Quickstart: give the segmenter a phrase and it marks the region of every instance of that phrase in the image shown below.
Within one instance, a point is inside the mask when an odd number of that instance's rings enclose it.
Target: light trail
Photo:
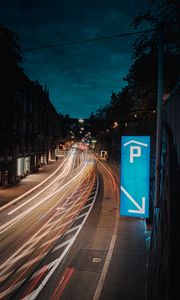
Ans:
[[[117,191],[117,183],[116,185],[115,180],[111,173],[108,169],[109,168],[105,167],[103,163],[96,157],[96,158],[99,162],[109,175],[111,178],[113,185],[114,192]]]
[[[39,255],[36,259],[37,260],[33,260],[28,266],[27,265],[24,271],[19,275],[13,283],[12,285],[14,286],[18,285],[17,284],[21,279],[27,272],[32,266],[35,262],[42,258],[42,256],[45,257],[48,253],[48,251],[47,251],[51,244],[50,242],[45,248],[45,249],[42,250]],[[64,226],[62,225],[67,225],[74,219],[72,218],[67,222],[69,223],[61,225],[62,228]],[[59,231],[57,235],[56,236],[56,240],[58,236],[59,239]],[[85,194],[87,195],[87,190],[85,190],[84,193]],[[89,189],[91,190],[91,186]]]
[[[62,294],[70,278],[75,270],[74,268],[67,268],[64,273],[62,277],[58,283],[51,297],[51,300],[58,300]]]
[[[21,280],[21,279],[26,273],[30,267],[32,267],[31,263],[27,268],[27,265],[23,273],[22,272],[18,278],[17,277],[14,283],[13,281],[13,285],[12,283],[13,287],[15,284],[15,286],[17,285],[19,280]],[[87,190],[84,190],[84,194],[87,194]],[[47,253],[45,253],[44,252],[43,257],[46,256]],[[84,223],[84,221],[82,225],[79,229],[81,229]],[[90,194],[91,187],[89,188],[89,192]],[[95,195],[95,199],[97,194],[97,192]],[[36,261],[33,261],[33,265],[35,262]],[[93,201],[92,206],[94,203]],[[1,293],[0,295],[1,297]],[[87,219],[87,216],[86,217]],[[38,261],[38,258],[37,259]]]
[[[49,272],[40,284],[38,288],[30,294],[26,296],[26,298],[21,299],[24,300],[33,300],[37,298],[39,294],[43,289],[47,283],[58,267],[72,246],[78,235],[85,223],[91,211],[96,199],[99,188],[99,180],[97,176],[97,188],[95,196],[88,214],[87,214],[78,230],[77,231],[75,235],[67,246],[63,252],[60,257],[53,262],[48,265],[48,266],[50,270]]]
[[[32,192],[38,188],[42,185],[57,173],[64,164],[68,158],[69,154],[70,155],[68,152],[68,155],[63,161],[61,165],[49,176],[44,180],[34,187],[26,192],[22,195],[21,195],[13,200],[9,203],[8,203],[0,208],[0,212],[4,210],[10,206],[14,204],[18,201]]]
[[[28,299],[34,292],[32,291],[39,283],[46,272],[42,274],[39,270],[32,274],[44,257],[46,257],[51,251],[54,252],[63,247],[59,245],[55,246],[60,237],[68,231],[74,220],[78,218],[79,213],[85,206],[85,202],[91,198],[93,187],[95,182],[94,163],[89,162],[88,159],[90,160],[90,155],[79,155],[78,158],[82,159],[79,167],[75,169],[75,175],[70,179],[66,179],[67,181],[55,192],[51,193],[51,201],[48,204],[46,200],[43,202],[39,201],[43,204],[43,207],[45,202],[49,205],[50,205],[50,211],[56,210],[53,214],[31,237],[31,238],[22,245],[0,266],[1,271],[1,279],[7,278],[7,271],[10,277],[13,274],[11,284],[12,288],[1,292],[0,295],[0,300],[2,295],[8,294],[12,291],[14,286],[18,287],[19,282],[23,283],[31,275],[32,279],[37,273],[37,277],[32,281],[26,291],[23,295],[24,299]],[[75,236],[63,245],[66,246],[65,254],[74,241],[76,237],[88,216],[92,206],[88,203],[88,212],[80,215],[79,217],[83,219],[80,227],[75,226],[75,229],[71,228],[71,232],[75,232]],[[66,165],[66,169],[69,177],[72,173],[71,167],[75,168],[77,164],[77,157],[70,160],[72,162]],[[24,212],[27,215],[19,214],[22,218],[33,212],[40,205],[39,203]],[[57,200],[58,193],[64,191],[63,195]],[[50,272],[54,267],[56,263],[51,264]],[[66,196],[69,192],[68,186],[72,192],[68,197]],[[50,213],[46,204],[46,214],[50,214]],[[10,271],[15,263],[16,266],[14,271]],[[19,220],[15,220],[15,224],[10,225],[14,227]],[[23,256],[24,254],[25,261],[21,262]],[[58,204],[61,203],[61,205],[57,211]],[[41,243],[42,239],[45,240],[43,244]],[[28,262],[29,257],[33,259]],[[23,253],[29,253],[30,255],[26,255]],[[43,279],[42,283],[49,274]],[[19,267],[19,259],[21,264]],[[65,200],[63,204],[61,201]],[[33,252],[31,257],[31,250]],[[95,198],[92,203],[94,204]],[[54,219],[58,217],[58,220]],[[49,266],[47,270],[49,270]],[[20,272],[20,274],[16,275]]]
[[[8,215],[11,215],[12,214],[21,208],[26,205],[30,202],[37,197],[46,190],[52,185],[56,182],[58,182],[59,179],[63,178],[68,175],[69,170],[70,172],[71,166],[71,160],[69,163],[69,160],[65,168],[59,176],[55,178],[52,182],[39,192],[25,202],[20,205],[16,208],[9,212]],[[66,171],[65,176],[63,173]],[[50,196],[54,194],[50,194],[49,197],[52,197]],[[65,170],[69,169],[68,170],[68,171]],[[61,184],[61,182],[58,183]],[[70,159],[72,159],[71,157]]]
[[[59,219],[58,221],[54,223],[53,221],[53,227],[51,224],[51,227],[46,230],[46,232],[40,236],[39,236],[38,235],[42,230],[43,232],[44,226],[46,229],[46,224],[42,227],[38,233],[37,231],[37,234],[31,238],[31,240],[30,240],[25,244],[24,244],[23,248],[19,249],[18,253],[19,252],[23,250],[22,249],[26,247],[27,244],[31,244],[29,249],[28,250],[29,251],[31,250],[32,252],[32,247],[34,247],[40,240],[51,232],[52,232],[54,227],[57,229],[57,223],[58,225]],[[59,227],[58,228],[59,229],[63,227],[64,226],[68,225],[70,222],[68,219],[67,223],[63,224]],[[71,207],[70,208],[66,210],[65,215],[68,215],[69,211],[73,208],[73,206]],[[17,254],[17,252],[12,255],[15,256],[17,255]],[[12,260],[8,263],[10,264],[7,265],[12,264]],[[1,268],[5,267],[3,266],[5,265],[1,265]],[[74,204],[75,207],[75,204],[78,201],[79,197],[76,202]],[[51,219],[55,218],[54,217],[54,215],[53,215]],[[36,235],[38,236],[36,239],[35,238]],[[83,192],[86,193],[86,190]],[[11,259],[13,258],[12,257],[11,255]],[[50,222],[50,220],[47,221]],[[27,255],[26,253],[25,257]],[[21,259],[21,254],[20,257]],[[27,249],[25,250],[27,251]],[[56,238],[57,240],[57,237]],[[32,241],[32,244],[31,242]],[[7,271],[7,268],[6,269]]]
[[[73,181],[79,176],[80,176],[82,172],[83,172],[86,167],[88,163],[86,162],[84,166],[81,171],[72,178],[57,190],[51,194],[44,198],[33,206],[32,206],[28,209],[19,215],[15,217],[0,227],[0,234],[4,233],[5,231],[13,226],[28,214],[34,210],[43,203],[47,200],[51,198],[57,194],[61,191],[69,184]]]
[[[41,231],[45,228],[46,228],[46,225],[49,224],[54,217],[54,215],[49,219],[48,220],[33,236],[32,236],[30,240],[29,240],[15,252],[13,254],[4,264],[1,264],[0,269],[3,269],[5,267],[5,263],[9,265],[11,262],[12,258],[14,258],[19,253],[27,246],[30,244],[31,244],[30,247],[29,251],[30,250],[32,246],[33,248],[39,240],[39,238],[37,239],[35,239],[36,235],[37,237]],[[52,229],[53,227],[50,227],[48,230],[48,234]],[[2,276],[3,275],[1,271],[0,276]],[[45,236],[41,236],[42,239]],[[75,191],[79,188],[77,187]],[[72,194],[72,195],[74,194],[74,190]],[[58,223],[54,224],[54,227],[56,224]],[[50,208],[52,209],[55,207]],[[4,271],[7,271],[7,267],[6,270]],[[56,203],[55,206],[57,205]],[[45,235],[47,235],[46,233]],[[31,242],[32,240],[32,244]],[[34,244],[33,242],[34,240]],[[68,203],[68,200],[67,201]]]

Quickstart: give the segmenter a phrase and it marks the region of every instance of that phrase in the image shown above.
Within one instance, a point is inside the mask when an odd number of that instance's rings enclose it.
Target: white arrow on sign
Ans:
[[[145,197],[142,197],[142,207],[138,204],[126,190],[121,186],[121,189],[124,193],[133,203],[137,208],[137,210],[128,210],[129,213],[135,213],[144,214],[145,212]]]

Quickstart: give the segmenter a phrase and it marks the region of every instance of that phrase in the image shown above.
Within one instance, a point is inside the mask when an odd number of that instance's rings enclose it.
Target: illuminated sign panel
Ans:
[[[120,215],[136,217],[149,217],[149,186],[150,152],[150,136],[122,136],[121,153],[121,182],[120,191],[121,189],[120,198]]]

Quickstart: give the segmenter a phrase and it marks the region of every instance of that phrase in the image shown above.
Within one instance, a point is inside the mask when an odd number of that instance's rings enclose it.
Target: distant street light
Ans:
[[[113,123],[113,128],[117,128],[119,124],[116,122]]]
[[[83,124],[84,123],[84,119],[79,119],[79,123]]]

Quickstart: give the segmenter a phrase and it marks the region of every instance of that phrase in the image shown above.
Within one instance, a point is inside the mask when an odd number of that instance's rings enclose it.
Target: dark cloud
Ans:
[[[65,47],[54,48],[33,52],[23,52],[23,66],[27,75],[33,80],[38,79],[41,84],[47,84],[50,91],[50,97],[58,112],[67,113],[75,117],[87,117],[91,111],[95,111],[99,106],[108,103],[112,91],[119,91],[124,84],[123,77],[127,74],[130,63],[130,58],[132,50],[132,42],[133,38],[126,37]],[[18,0],[0,1],[0,14],[1,22],[19,34],[21,43],[23,49],[58,43],[92,38],[98,36],[104,36],[132,30],[129,25],[133,18],[148,5],[148,1],[138,0],[135,1],[131,0],[122,1],[118,0],[91,1],[85,0],[39,0],[34,1]]]

